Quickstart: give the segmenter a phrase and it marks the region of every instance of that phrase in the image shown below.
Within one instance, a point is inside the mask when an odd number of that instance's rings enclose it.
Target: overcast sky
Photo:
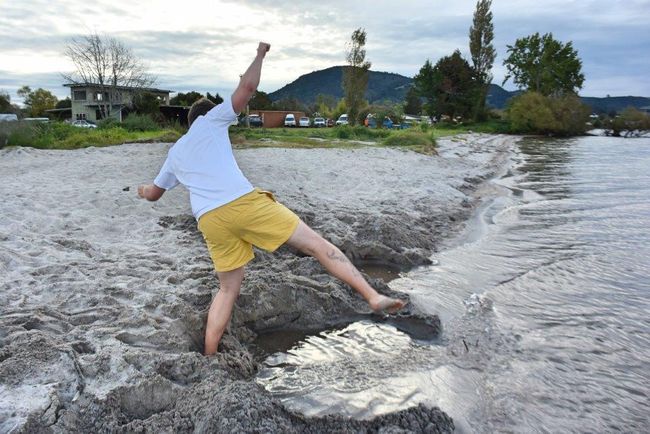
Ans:
[[[72,66],[62,53],[72,37],[95,32],[116,37],[132,49],[158,79],[156,87],[183,92],[190,90],[230,93],[254,56],[258,40],[268,41],[273,46],[265,62],[260,90],[271,92],[309,72],[344,63],[346,43],[354,29],[361,27],[367,30],[367,57],[372,63],[372,70],[393,72],[413,77],[428,58],[434,62],[458,48],[469,60],[468,33],[475,5],[475,0],[351,1],[257,0],[220,1],[200,0],[172,1],[96,0],[90,1],[0,0],[0,89],[8,92],[15,103],[21,102],[14,92],[22,85],[47,88],[61,99],[70,93],[62,85],[61,72],[71,72]],[[501,84],[505,70],[502,64],[508,44],[535,32],[551,32],[562,42],[572,41],[582,60],[586,80],[581,94],[587,96],[625,95],[650,96],[650,0],[493,0],[495,44],[498,55],[493,71],[495,83]],[[506,89],[515,89],[509,82]]]

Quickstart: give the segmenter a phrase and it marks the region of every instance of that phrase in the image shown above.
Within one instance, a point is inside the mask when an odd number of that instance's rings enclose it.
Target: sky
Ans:
[[[46,88],[60,98],[68,96],[61,74],[73,71],[72,63],[64,55],[65,48],[72,38],[94,33],[115,37],[129,47],[157,79],[155,87],[180,92],[195,91],[230,94],[255,55],[258,41],[272,44],[264,65],[260,90],[271,93],[306,73],[345,63],[346,46],[354,29],[363,28],[367,31],[366,51],[373,70],[391,72],[413,77],[428,59],[434,62],[458,49],[469,60],[468,35],[476,2],[472,0],[443,1],[435,0],[371,1],[239,0],[235,1],[179,0],[115,0],[107,1],[0,0],[0,91],[8,92],[13,103],[22,103],[15,91],[23,85]],[[505,74],[503,63],[508,45],[529,34],[551,32],[560,42],[572,41],[582,61],[586,79],[580,95],[597,97],[634,95],[650,97],[650,0],[494,0],[492,6],[497,56],[493,69],[494,83],[501,84]],[[504,87],[512,91],[516,87],[509,81]]]

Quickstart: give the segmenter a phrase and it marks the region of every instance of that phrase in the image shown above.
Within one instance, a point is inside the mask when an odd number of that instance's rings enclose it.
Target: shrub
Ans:
[[[109,129],[121,125],[120,121],[118,119],[111,117],[109,117],[98,121],[97,125],[99,129]]]
[[[414,148],[419,151],[424,153],[431,154],[435,153],[436,142],[432,134],[415,131],[398,131],[385,138],[383,142],[384,146],[402,147],[406,146]]]
[[[608,123],[608,125],[612,135],[616,136],[620,136],[621,132],[625,132],[625,136],[639,135],[642,132],[650,130],[650,115],[647,114],[635,108],[629,107],[623,111],[623,112]]]
[[[561,97],[548,97],[535,92],[527,92],[512,99],[507,112],[512,132],[521,133],[532,133],[565,136],[581,134],[585,132],[590,109],[580,102],[579,98],[575,95],[569,95]]]
[[[153,120],[151,116],[147,115],[142,115],[131,113],[126,118],[122,123],[122,127],[128,131],[155,131],[160,130],[160,126]]]
[[[336,137],[340,139],[350,139],[352,135],[352,127],[348,125],[341,125],[336,127],[334,132],[335,136]]]

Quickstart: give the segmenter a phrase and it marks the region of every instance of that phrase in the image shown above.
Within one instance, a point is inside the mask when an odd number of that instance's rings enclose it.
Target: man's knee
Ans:
[[[222,283],[221,285],[220,283],[220,291],[224,292],[226,294],[235,296],[239,295],[241,284],[226,284]]]

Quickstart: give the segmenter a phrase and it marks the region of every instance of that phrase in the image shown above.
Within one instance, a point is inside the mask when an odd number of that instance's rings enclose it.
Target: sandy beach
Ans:
[[[11,148],[0,151],[0,432],[328,432],[452,432],[454,422],[439,409],[420,406],[368,420],[352,420],[334,415],[314,419],[288,411],[252,379],[259,365],[251,345],[257,335],[270,330],[317,330],[371,314],[367,306],[351,289],[327,275],[315,260],[284,248],[272,254],[256,250],[256,259],[250,264],[228,333],[224,337],[218,356],[201,356],[206,309],[219,285],[205,246],[191,214],[187,192],[182,186],[169,192],[156,204],[136,198],[137,185],[153,180],[171,144],[153,143],[64,151]],[[468,134],[440,140],[438,157],[394,149],[361,146],[357,149],[239,149],[234,153],[244,174],[257,186],[270,191],[312,227],[342,249],[356,264],[375,264],[403,270],[427,263],[440,244],[460,229],[482,198],[482,182],[500,173],[509,160],[515,137]],[[441,326],[437,317],[425,315],[412,302],[402,317],[425,324],[435,335]],[[381,279],[369,278],[381,293],[395,294]]]

